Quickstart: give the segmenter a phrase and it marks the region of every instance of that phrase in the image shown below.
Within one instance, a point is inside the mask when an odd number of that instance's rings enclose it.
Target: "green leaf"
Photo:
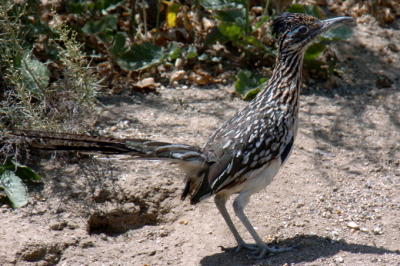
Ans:
[[[222,35],[226,37],[229,41],[230,40],[234,41],[240,39],[245,33],[243,28],[236,24],[231,23],[227,23],[223,22],[218,27],[218,29]]]
[[[267,80],[267,79],[259,75],[254,74],[250,71],[246,70],[241,70],[238,74],[236,78],[235,87],[235,91],[241,95],[244,100],[250,100],[254,98],[261,89],[262,84],[264,84]]]
[[[217,42],[224,43],[230,40],[222,34],[217,27],[213,27],[209,33],[208,33],[206,38],[205,43],[207,46],[211,45]]]
[[[290,6],[287,10],[287,12],[294,13],[305,13],[305,9],[304,5],[298,4],[294,4]]]
[[[20,67],[22,76],[23,76],[29,90],[36,94],[42,94],[42,91],[48,86],[50,77],[50,73],[46,65],[38,60],[32,58],[31,53],[32,52],[26,51],[20,63]]]
[[[243,100],[249,101],[255,98],[256,96],[261,90],[260,86],[254,89],[250,90],[244,95]]]
[[[41,180],[41,176],[39,175],[29,167],[28,166],[22,165],[16,162],[13,162],[16,167],[16,169],[15,174],[19,177],[20,177],[24,179],[36,181],[40,181]]]
[[[182,49],[177,42],[171,42],[168,49],[169,50],[168,54],[168,58],[171,60],[175,60],[180,57],[181,57],[182,53]]]
[[[309,5],[293,4],[287,10],[288,12],[293,13],[304,13],[318,18],[322,18],[323,16],[323,14],[321,10],[318,6],[313,5]]]
[[[189,46],[186,53],[186,59],[192,59],[198,56],[197,50],[195,46],[189,45]]]
[[[248,0],[199,0],[200,5],[204,7],[203,8],[210,10],[223,10],[235,8],[238,9],[244,8],[246,5],[246,1]]]
[[[79,14],[83,13],[86,9],[86,4],[79,1],[67,1],[66,4],[66,9],[68,13]]]
[[[106,15],[97,20],[93,20],[89,21],[83,26],[82,31],[87,34],[94,34],[115,30],[117,27],[117,16],[115,15]]]
[[[116,8],[120,3],[121,5],[122,0],[97,0],[95,1],[94,2],[94,8],[97,10],[103,10]]]
[[[126,42],[126,33],[124,32],[117,32],[114,37],[113,42],[112,48],[111,49],[111,53],[115,56],[117,56],[127,51],[125,46]]]
[[[7,160],[5,164],[1,166],[0,167],[0,174],[7,170],[15,172],[16,175],[24,179],[35,181],[39,181],[41,180],[41,176],[39,175],[29,167],[10,160]]]
[[[143,43],[143,44],[131,46],[129,50],[116,58],[116,61],[119,66],[125,70],[129,71],[133,71],[142,70],[152,66],[158,64],[163,60],[165,55],[163,48],[155,45],[151,43]]]
[[[264,23],[266,23],[269,19],[270,21],[270,17],[268,16],[262,16],[260,20],[256,23],[255,22],[254,28],[257,29],[264,25]]]
[[[225,10],[219,11],[216,13],[216,17],[220,20],[224,22],[228,22],[235,23],[242,25],[245,25],[246,19],[246,14],[245,9],[233,9],[229,10]]]
[[[310,45],[306,51],[304,57],[305,60],[314,60],[325,50],[326,44],[322,42],[318,42]]]
[[[273,54],[273,50],[272,48],[267,46],[256,38],[256,37],[249,35],[250,36],[245,36],[244,39],[247,43],[252,45],[263,50],[267,53],[269,54]]]
[[[5,170],[0,176],[0,188],[3,188],[7,196],[11,203],[14,208],[18,208],[23,206],[27,204],[28,201],[27,196],[27,189],[23,182],[22,181],[14,172],[7,170]]]

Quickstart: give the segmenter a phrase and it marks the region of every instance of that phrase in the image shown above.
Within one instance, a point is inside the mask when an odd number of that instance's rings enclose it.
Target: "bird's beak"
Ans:
[[[342,25],[346,23],[349,23],[354,21],[352,17],[348,17],[344,16],[343,17],[329,18],[331,19],[322,20],[320,26],[321,27],[316,28],[310,35],[308,41],[312,40],[319,35],[325,32]]]
[[[354,21],[352,17],[342,16],[344,17],[340,17],[332,18],[321,21],[322,22],[322,26],[319,31],[319,34],[325,32],[329,30],[337,27],[346,23],[349,23]]]

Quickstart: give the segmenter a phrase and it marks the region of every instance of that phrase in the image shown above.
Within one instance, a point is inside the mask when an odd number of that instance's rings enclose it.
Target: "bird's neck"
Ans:
[[[301,81],[304,52],[300,51],[292,52],[294,51],[287,52],[283,51],[279,51],[272,77],[271,79],[283,85],[288,84],[292,84],[294,83],[300,85]]]
[[[265,89],[260,93],[260,99],[268,99],[268,101],[275,102],[280,105],[288,105],[294,107],[294,109],[297,109],[298,99],[301,83],[301,75],[303,60],[304,53],[302,51],[296,52],[284,52],[279,51],[274,70],[272,76],[269,80],[267,84]]]

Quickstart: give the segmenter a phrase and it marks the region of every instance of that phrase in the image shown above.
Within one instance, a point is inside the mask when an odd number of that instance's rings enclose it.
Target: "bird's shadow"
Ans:
[[[400,250],[391,250],[379,247],[360,244],[350,243],[343,240],[338,241],[327,237],[323,237],[315,235],[300,235],[295,237],[286,239],[280,242],[279,245],[286,246],[297,246],[293,251],[272,255],[262,260],[253,260],[247,258],[247,251],[241,251],[237,254],[231,250],[218,253],[205,257],[200,261],[200,265],[205,266],[214,266],[234,265],[238,266],[243,265],[289,265],[296,263],[312,262],[320,258],[325,258],[333,256],[341,251],[363,254],[376,254],[380,255],[387,254],[395,254],[400,255]]]

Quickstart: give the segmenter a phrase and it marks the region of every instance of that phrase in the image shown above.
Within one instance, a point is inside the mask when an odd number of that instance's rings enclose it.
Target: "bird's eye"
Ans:
[[[297,31],[298,33],[302,34],[306,34],[308,32],[308,28],[305,26],[300,26]]]

